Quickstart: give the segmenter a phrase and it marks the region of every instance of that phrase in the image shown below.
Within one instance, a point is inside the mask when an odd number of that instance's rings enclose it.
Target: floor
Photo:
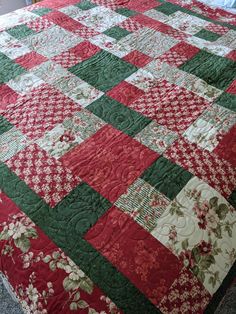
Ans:
[[[235,314],[236,312],[236,286],[232,286],[227,292],[227,293],[223,299],[221,303],[215,313],[216,314]]]
[[[10,295],[5,288],[5,287],[3,284],[1,277],[0,278],[0,313],[3,314],[23,314],[23,312],[20,307],[19,304],[14,301],[13,300]]]

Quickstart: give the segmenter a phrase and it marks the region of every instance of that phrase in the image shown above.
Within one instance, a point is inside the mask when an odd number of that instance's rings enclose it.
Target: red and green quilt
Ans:
[[[178,0],[47,0],[0,17],[0,270],[8,280],[26,313],[39,314],[122,314],[168,314],[213,313],[236,275],[236,117],[236,15],[219,9],[213,9],[195,0],[182,1]]]

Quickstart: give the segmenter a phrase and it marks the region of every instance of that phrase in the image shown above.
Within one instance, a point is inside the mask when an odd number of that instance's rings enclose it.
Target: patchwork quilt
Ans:
[[[236,275],[236,114],[236,16],[223,10],[211,8],[195,0],[84,0],[47,0],[0,17],[0,270],[8,280],[25,313],[40,314],[78,313],[95,314],[213,313]]]

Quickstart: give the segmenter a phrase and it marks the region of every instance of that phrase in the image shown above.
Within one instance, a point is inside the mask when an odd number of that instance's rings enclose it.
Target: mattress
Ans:
[[[213,313],[236,275],[236,121],[236,15],[223,10],[209,7],[197,1],[131,0],[46,0],[0,17],[0,271],[12,288],[25,313],[39,314],[80,313],[96,314]]]

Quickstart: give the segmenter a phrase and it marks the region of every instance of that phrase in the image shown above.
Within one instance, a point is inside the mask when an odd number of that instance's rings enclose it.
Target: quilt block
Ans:
[[[236,18],[234,14],[207,6],[196,0],[187,1],[175,0],[45,0],[36,4],[0,17],[0,270],[10,283],[26,314],[73,314],[135,314],[190,314],[213,313],[236,276]]]

